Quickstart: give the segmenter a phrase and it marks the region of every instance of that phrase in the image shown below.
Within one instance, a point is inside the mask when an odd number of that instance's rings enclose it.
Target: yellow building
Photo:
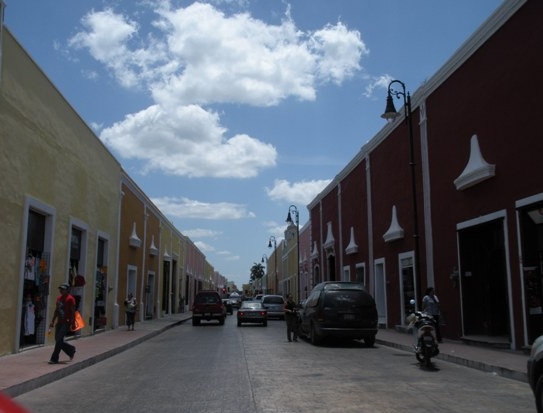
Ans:
[[[59,284],[70,282],[72,295],[76,296],[77,306],[87,324],[81,333],[85,335],[112,325],[115,301],[114,295],[110,293],[116,279],[116,253],[119,221],[120,165],[25,51],[8,30],[4,27],[2,33],[0,96],[0,174],[2,181],[0,188],[0,213],[2,217],[0,275],[0,300],[2,307],[0,314],[0,355],[18,351],[26,347],[51,343],[53,339],[46,336],[47,327],[53,315]]]
[[[298,260],[299,262],[297,245],[298,241],[297,236],[297,228],[295,224],[290,224],[285,231],[285,240],[281,243],[282,259],[282,277],[281,281],[282,291],[283,294],[291,294],[294,300],[297,302],[299,301],[298,290]]]

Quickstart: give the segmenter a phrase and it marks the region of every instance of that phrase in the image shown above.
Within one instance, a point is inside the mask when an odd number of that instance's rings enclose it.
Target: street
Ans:
[[[237,328],[235,314],[228,317],[223,327],[212,321],[195,328],[187,322],[107,360],[16,398],[18,402],[33,412],[183,412],[390,412],[505,412],[510,413],[535,412],[534,399],[528,384],[438,360],[432,370],[421,369],[412,354],[379,345],[369,349],[356,342],[328,342],[316,348],[303,339],[296,343],[287,343],[285,321],[270,320],[267,327],[248,325]]]

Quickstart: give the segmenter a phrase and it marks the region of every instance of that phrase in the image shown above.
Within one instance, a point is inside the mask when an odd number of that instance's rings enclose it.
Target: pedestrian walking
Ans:
[[[128,329],[133,331],[134,329],[135,319],[135,315],[137,308],[136,298],[134,297],[132,293],[129,293],[127,298],[124,302],[126,315],[126,321]]]
[[[50,328],[55,327],[55,347],[50,359],[49,364],[58,364],[59,360],[60,350],[64,351],[69,357],[71,362],[76,352],[76,347],[64,341],[64,339],[68,332],[75,327],[75,299],[69,292],[70,285],[65,283],[59,286],[59,290],[60,294],[56,301],[56,306],[54,314],[50,324]],[[55,324],[55,320],[57,320],[56,326]]]
[[[426,291],[422,301],[423,311],[433,316],[435,323],[436,339],[437,337],[438,342],[442,342],[440,327],[440,306],[438,297],[435,295],[433,287],[428,287]]]
[[[296,311],[296,305],[292,298],[291,294],[287,294],[286,301],[283,308],[285,316],[287,327],[287,337],[289,342],[293,341],[297,343],[298,331],[298,321]],[[291,332],[293,337],[291,339]]]

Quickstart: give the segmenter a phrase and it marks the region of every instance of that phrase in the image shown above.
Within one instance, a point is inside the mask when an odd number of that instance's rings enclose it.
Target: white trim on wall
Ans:
[[[386,285],[387,287],[386,265],[385,258],[379,258],[374,261],[374,267],[377,267],[378,265],[382,265],[382,272],[383,278],[382,282],[383,286],[384,316],[384,320],[379,320],[379,324],[384,324],[388,328],[388,311],[387,294],[387,290]],[[376,296],[377,288],[375,287],[374,298],[377,304],[379,298]],[[374,269],[374,276],[375,278],[377,273]],[[376,286],[377,284],[374,279],[374,285]]]
[[[516,221],[517,245],[519,261],[519,281],[521,288],[521,293],[523,329],[523,337],[524,341],[523,345],[526,346],[529,344],[528,327],[528,320],[526,312],[526,301],[524,281],[524,273],[523,254],[521,234],[520,211],[518,210],[543,201],[543,193],[540,193],[515,201],[515,205],[516,209],[515,213]]]
[[[49,273],[52,274],[54,251],[54,242],[56,218],[56,208],[28,195],[25,195],[22,224],[21,227],[21,242],[19,272],[19,284],[17,302],[17,315],[15,337],[14,347],[15,351],[19,351],[20,341],[20,333],[22,318],[22,309],[24,282],[24,271],[26,255],[27,239],[29,212],[31,209],[45,216],[44,251],[50,253],[49,262]],[[48,299],[45,324],[50,324],[48,319],[50,300]],[[49,287],[49,292],[48,296],[51,297],[51,301],[55,298],[51,296],[51,281],[52,277],[50,277]]]

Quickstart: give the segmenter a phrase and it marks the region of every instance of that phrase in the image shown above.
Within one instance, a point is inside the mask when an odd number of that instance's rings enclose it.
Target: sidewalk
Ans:
[[[528,356],[520,351],[500,350],[474,345],[469,345],[459,341],[445,339],[439,345],[440,354],[436,357],[437,359],[458,364],[487,372],[492,372],[504,377],[528,383],[526,371]],[[399,332],[393,329],[380,329],[376,338],[376,342],[380,344],[412,352],[414,358],[413,345],[413,336],[410,334]]]
[[[80,338],[70,341],[77,349],[74,359],[71,363],[65,354],[61,353],[59,364],[55,365],[48,364],[54,346],[39,347],[23,351],[19,353],[0,357],[0,392],[12,397],[25,393],[57,380],[111,357],[159,334],[183,322],[191,319],[192,312],[169,315],[160,319],[148,320],[136,323],[134,331],[127,331],[125,326],[93,335]]]
[[[135,331],[127,331],[124,326],[117,329],[74,340],[77,352],[72,362],[66,361],[67,357],[61,354],[61,364],[51,366],[47,363],[53,350],[52,346],[30,349],[17,354],[0,357],[0,392],[14,397],[62,378],[113,356],[161,333],[191,318],[191,312],[171,315],[161,319],[137,322]],[[440,353],[438,359],[497,374],[507,378],[527,382],[526,367],[528,356],[523,353],[504,350],[496,350],[445,339],[440,345]],[[380,329],[375,340],[378,344],[412,352],[412,335],[400,332],[393,329]]]

